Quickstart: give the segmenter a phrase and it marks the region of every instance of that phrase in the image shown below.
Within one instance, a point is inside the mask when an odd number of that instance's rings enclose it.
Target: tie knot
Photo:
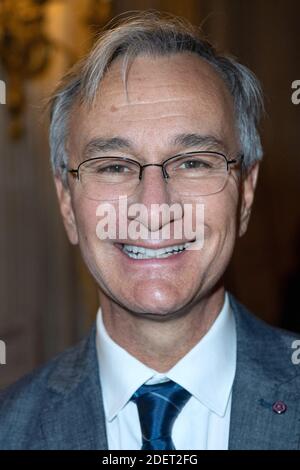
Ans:
[[[191,396],[189,392],[173,381],[169,381],[163,383],[152,385],[142,385],[134,394],[131,399],[136,403],[138,410],[142,432],[143,444],[142,449],[146,450],[153,449],[164,449],[169,450],[175,449],[171,437],[172,428],[175,420],[180,412]]]

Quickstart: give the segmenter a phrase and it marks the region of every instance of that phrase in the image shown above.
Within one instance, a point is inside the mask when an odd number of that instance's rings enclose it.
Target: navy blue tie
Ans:
[[[191,396],[189,392],[184,389],[179,385],[172,381],[152,385],[142,385],[133,395],[131,400],[136,403],[138,410],[142,434],[142,446],[141,450],[175,450],[171,435],[173,425],[178,415]]]

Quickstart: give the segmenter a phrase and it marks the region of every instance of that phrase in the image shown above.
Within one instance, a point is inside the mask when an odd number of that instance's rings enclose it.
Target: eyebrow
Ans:
[[[205,147],[207,150],[212,149],[216,149],[216,148],[225,150],[225,145],[223,141],[217,137],[213,135],[204,135],[196,133],[183,133],[176,136],[172,139],[171,143],[176,146],[189,147]]]
[[[84,158],[85,160],[96,157],[99,152],[120,151],[127,151],[132,150],[133,144],[130,140],[120,137],[107,138],[97,137],[88,142],[84,149]],[[206,150],[213,149],[215,150],[220,149],[224,150],[225,146],[222,140],[213,135],[204,135],[196,133],[183,133],[177,135],[171,139],[170,144],[176,147],[205,147]]]
[[[98,152],[117,151],[124,150],[128,150],[131,148],[131,144],[129,140],[119,137],[107,138],[97,137],[99,138],[92,139],[86,146],[84,150],[84,158],[87,159],[92,158],[96,156]]]

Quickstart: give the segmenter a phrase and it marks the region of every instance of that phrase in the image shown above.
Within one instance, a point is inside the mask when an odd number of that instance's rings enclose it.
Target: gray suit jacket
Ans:
[[[77,346],[65,352],[37,371],[27,376],[0,394],[0,449],[108,449],[105,425],[105,421],[95,344],[95,326],[89,336]],[[230,299],[237,325],[237,368],[233,389],[229,444],[229,449],[299,449],[300,441],[300,365],[293,365],[291,358],[293,351],[291,345],[296,336],[270,327],[254,317],[231,296]],[[287,405],[286,412],[279,414],[273,410],[273,404],[280,400]]]

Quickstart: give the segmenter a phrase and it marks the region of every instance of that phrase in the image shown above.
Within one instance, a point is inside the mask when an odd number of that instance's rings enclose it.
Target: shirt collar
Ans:
[[[126,404],[137,389],[145,383],[155,383],[170,379],[182,386],[206,407],[220,416],[224,416],[229,400],[235,373],[236,363],[236,332],[234,318],[230,308],[228,296],[226,292],[224,304],[221,311],[212,326],[202,339],[176,364],[168,372],[161,374],[147,366],[134,357],[112,340],[106,330],[103,323],[100,307],[97,314],[97,328],[96,343],[105,412],[108,420],[112,420]]]

